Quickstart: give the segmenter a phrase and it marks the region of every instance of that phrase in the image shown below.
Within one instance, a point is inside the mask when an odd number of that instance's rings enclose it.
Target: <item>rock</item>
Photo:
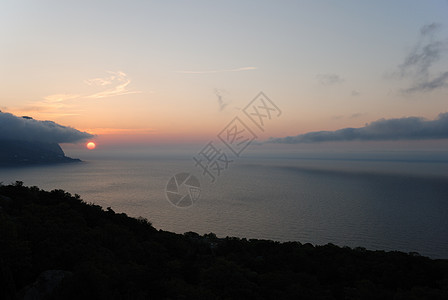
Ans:
[[[52,143],[11,140],[0,140],[0,165],[14,166],[17,165],[42,164],[57,163],[76,162],[80,162],[80,160],[67,157],[60,146],[56,143]]]

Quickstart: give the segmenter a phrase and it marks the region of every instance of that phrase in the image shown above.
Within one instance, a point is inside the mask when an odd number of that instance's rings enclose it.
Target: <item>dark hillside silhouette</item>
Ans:
[[[0,140],[0,166],[3,165],[12,166],[19,165],[42,164],[58,163],[77,162],[81,161],[78,159],[73,159],[65,155],[61,147],[56,143],[50,143],[31,141],[7,140]]]
[[[266,240],[250,240],[235,238],[218,238],[213,234],[201,235],[191,232],[181,235],[155,229],[145,218],[129,218],[126,214],[114,212],[112,208],[103,209],[96,205],[86,203],[77,195],[72,195],[62,190],[44,191],[36,187],[25,187],[21,181],[11,185],[0,185],[0,299],[21,299],[29,297],[33,299],[289,299],[448,299],[448,260],[433,260],[414,253],[371,251],[361,248],[352,249],[333,245],[317,246],[295,242],[282,243]]]

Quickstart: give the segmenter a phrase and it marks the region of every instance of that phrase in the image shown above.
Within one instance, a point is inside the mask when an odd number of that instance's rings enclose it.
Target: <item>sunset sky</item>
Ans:
[[[433,120],[448,110],[448,1],[153,1],[40,1],[4,0],[0,5],[0,110],[19,116],[29,116],[39,120],[49,120],[97,135],[97,140],[106,144],[205,141],[213,137],[229,122],[262,90],[282,111],[281,116],[271,122],[264,132],[257,133],[260,139],[294,136],[312,131],[333,130],[348,127],[361,127],[376,120],[417,116]]]

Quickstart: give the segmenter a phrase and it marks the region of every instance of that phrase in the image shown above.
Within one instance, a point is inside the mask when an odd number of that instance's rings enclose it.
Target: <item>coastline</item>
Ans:
[[[44,295],[59,298],[95,297],[99,299],[135,297],[174,298],[243,298],[252,297],[269,299],[277,297],[293,297],[335,299],[351,297],[381,297],[388,300],[394,297],[441,298],[448,296],[448,260],[427,258],[414,253],[372,251],[361,248],[340,247],[330,244],[319,246],[297,242],[280,243],[267,240],[250,240],[232,237],[218,238],[212,233],[201,235],[191,232],[178,234],[156,229],[145,218],[130,218],[126,214],[114,212],[110,207],[105,209],[97,205],[85,203],[79,195],[72,195],[62,190],[44,191],[36,187],[25,187],[21,181],[11,185],[0,185],[0,218],[2,233],[0,237],[2,256],[1,266],[3,299],[19,298],[36,291],[51,274],[58,283]]]

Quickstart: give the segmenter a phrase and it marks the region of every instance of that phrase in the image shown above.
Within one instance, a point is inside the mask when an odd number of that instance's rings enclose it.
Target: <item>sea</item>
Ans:
[[[146,218],[158,229],[180,233],[192,231],[201,234],[214,232],[218,237],[231,236],[250,239],[267,239],[284,242],[291,241],[321,245],[332,243],[339,246],[362,247],[372,250],[415,252],[433,258],[448,259],[448,158],[446,153],[360,153],[338,154],[302,153],[287,155],[251,155],[234,159],[219,170],[207,169],[215,173],[215,180],[188,155],[115,155],[94,156],[79,163],[11,168],[0,168],[0,183],[7,184],[22,180],[25,185],[38,187],[45,190],[62,189],[74,194],[79,194],[85,202],[99,205],[130,216]],[[198,185],[190,206],[180,206],[167,196],[167,187],[170,179],[179,174],[178,179],[188,175],[197,179]],[[189,194],[189,188],[182,189],[181,182],[177,179],[180,194]]]

